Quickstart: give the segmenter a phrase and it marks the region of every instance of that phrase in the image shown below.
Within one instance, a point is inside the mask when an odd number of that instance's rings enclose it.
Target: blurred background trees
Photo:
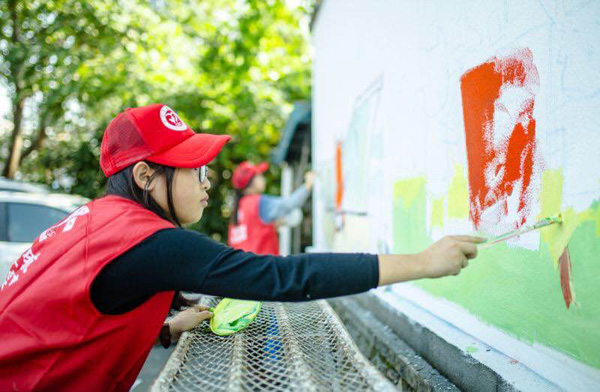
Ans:
[[[161,102],[171,106],[191,128],[199,132],[224,133],[233,135],[233,141],[211,165],[212,175],[211,205],[195,228],[224,241],[230,211],[226,202],[231,188],[230,179],[233,168],[243,160],[267,160],[294,101],[310,98],[311,60],[308,38],[308,24],[313,2],[309,0],[178,0],[98,0],[81,2],[76,0],[1,0],[0,17],[0,82],[3,88],[4,119],[0,124],[0,168],[4,176],[51,185],[55,190],[83,195],[92,198],[102,195],[106,181],[99,167],[99,150],[103,131],[110,120],[125,108]],[[273,168],[268,174],[269,192],[278,193],[278,168]]]

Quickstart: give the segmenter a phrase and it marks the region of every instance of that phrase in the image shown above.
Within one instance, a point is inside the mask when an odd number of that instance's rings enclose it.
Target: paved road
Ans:
[[[139,375],[131,390],[135,392],[143,392],[150,391],[152,385],[160,373],[171,354],[176,344],[173,344],[169,349],[165,349],[161,346],[155,346],[152,350]]]

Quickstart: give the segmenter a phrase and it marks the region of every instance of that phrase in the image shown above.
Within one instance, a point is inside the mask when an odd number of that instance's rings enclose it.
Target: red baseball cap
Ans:
[[[255,175],[263,173],[269,168],[269,164],[265,162],[255,165],[248,161],[244,161],[235,169],[232,178],[232,184],[234,188],[238,189],[242,189],[246,188],[251,180]]]
[[[105,131],[101,147],[100,165],[104,173],[108,177],[133,164],[143,160],[173,167],[194,168],[206,165],[215,158],[231,137],[227,135],[216,135],[201,133],[196,133],[186,125],[172,109],[163,104],[153,104],[148,106],[127,109],[119,114],[110,122]]]

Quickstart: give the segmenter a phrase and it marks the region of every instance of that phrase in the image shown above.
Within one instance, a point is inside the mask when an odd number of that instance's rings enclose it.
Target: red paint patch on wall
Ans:
[[[467,71],[461,78],[461,89],[469,174],[470,202],[470,218],[478,229],[490,228],[502,221],[516,228],[521,227],[525,222],[530,207],[532,174],[534,169],[534,156],[536,147],[535,132],[536,123],[533,113],[536,93],[539,87],[539,78],[530,49],[524,48],[503,57],[495,57],[480,65]]]
[[[572,276],[572,265],[569,251],[567,246],[559,259],[560,280],[563,296],[564,301],[568,310],[570,306],[574,301],[575,295],[573,287]]]
[[[341,142],[336,142],[335,169],[336,190],[335,197],[334,222],[335,231],[340,231],[344,226],[345,221],[345,217],[342,213],[342,204],[344,193],[343,164],[343,159],[342,161],[343,154],[342,152],[343,146]]]
[[[336,212],[341,210],[344,190],[343,176],[342,161],[342,145],[340,141],[336,145],[336,156],[335,160],[336,180],[335,210]]]

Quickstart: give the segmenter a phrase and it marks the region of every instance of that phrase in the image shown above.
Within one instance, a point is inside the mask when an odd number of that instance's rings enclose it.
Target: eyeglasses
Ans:
[[[204,183],[206,181],[208,173],[208,169],[207,166],[202,166],[198,169],[199,173],[199,179],[200,183]]]

